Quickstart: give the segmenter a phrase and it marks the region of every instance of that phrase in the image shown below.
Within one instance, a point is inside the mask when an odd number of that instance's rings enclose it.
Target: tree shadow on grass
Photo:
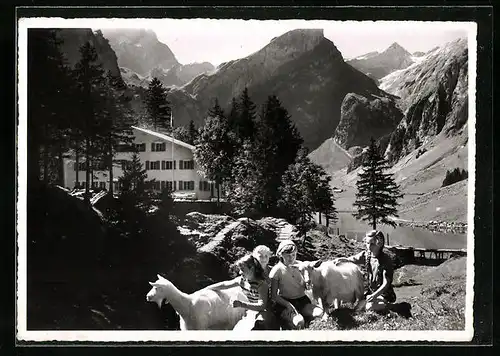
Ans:
[[[341,330],[346,329],[352,329],[358,326],[359,322],[356,320],[355,316],[357,312],[353,309],[349,308],[340,308],[331,312],[330,315],[332,322],[332,324],[336,324],[337,328]]]
[[[402,302],[398,303],[394,303],[389,306],[388,310],[396,313],[400,316],[406,319],[412,317],[411,310],[411,304],[407,302]]]

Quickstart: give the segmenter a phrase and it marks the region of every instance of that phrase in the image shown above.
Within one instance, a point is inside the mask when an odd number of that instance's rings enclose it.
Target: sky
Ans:
[[[86,27],[94,30],[105,28],[144,28],[153,30],[157,35],[158,39],[169,47],[181,64],[197,62],[209,62],[216,66],[222,62],[245,57],[257,51],[270,42],[272,38],[283,34],[290,30],[301,28],[317,28],[324,29],[324,35],[335,44],[346,60],[373,51],[383,51],[395,41],[412,53],[416,51],[425,51],[461,37],[466,37],[471,27],[471,23],[459,22],[378,21],[339,21],[317,20],[239,20],[229,19],[225,20],[213,19],[59,19],[58,27]]]

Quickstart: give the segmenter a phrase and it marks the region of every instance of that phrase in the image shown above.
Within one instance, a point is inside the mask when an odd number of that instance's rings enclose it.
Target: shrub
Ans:
[[[442,183],[442,187],[444,187],[455,183],[468,178],[468,173],[465,169],[456,168],[454,169],[446,172],[446,175]]]

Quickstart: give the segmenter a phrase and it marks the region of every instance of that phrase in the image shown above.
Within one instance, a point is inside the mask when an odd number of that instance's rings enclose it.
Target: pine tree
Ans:
[[[63,157],[68,148],[69,136],[72,126],[71,120],[74,112],[74,107],[72,103],[75,97],[72,93],[70,75],[65,59],[60,49],[62,41],[58,38],[57,30],[47,29],[29,29],[28,34],[28,74],[29,78],[28,95],[28,175],[30,180],[39,180],[41,170],[45,183],[55,183],[63,185]]]
[[[230,183],[228,199],[236,215],[257,218],[262,216],[264,209],[263,205],[264,187],[261,183],[264,179],[262,170],[259,166],[259,160],[257,159],[259,152],[256,148],[254,143],[249,140],[243,142],[241,150],[234,158],[232,172],[233,176]]]
[[[133,152],[131,160],[124,165],[123,173],[121,177],[119,177],[119,181],[121,188],[120,196],[135,205],[138,205],[147,210],[151,203],[148,190],[151,183],[155,180],[147,180],[147,171],[144,169],[137,152]]]
[[[322,167],[312,162],[307,156],[307,150],[302,149],[299,153],[295,162],[289,166],[282,176],[282,183],[278,190],[280,194],[278,202],[283,217],[290,222],[299,226],[302,232],[305,232],[309,226],[314,212],[321,212],[325,213],[332,219],[336,219],[336,210],[334,206],[334,197],[329,184],[330,178]]]
[[[164,130],[168,132],[172,132],[172,128],[170,124],[171,107],[167,97],[166,89],[158,78],[154,77],[149,84],[146,95],[145,103],[150,124],[152,125],[154,130]]]
[[[232,129],[234,132],[240,146],[245,140],[253,140],[255,131],[256,111],[256,106],[251,99],[247,88],[245,88],[240,96],[238,106],[238,114],[235,120],[231,119],[232,125]]]
[[[210,109],[204,125],[200,130],[199,136],[196,142],[194,156],[204,174],[207,179],[214,181],[217,187],[217,192],[218,202],[220,199],[220,188],[223,182],[228,180],[232,171],[232,158],[230,150],[232,146],[229,140],[229,129],[228,122],[217,100],[215,100],[214,107]]]
[[[113,196],[113,174],[114,158],[118,146],[123,144],[128,145],[132,143],[133,139],[133,134],[131,126],[135,124],[132,111],[129,105],[130,99],[125,93],[126,87],[121,76],[113,76],[111,72],[107,72],[107,101],[106,110],[103,110],[101,121],[102,128],[101,132],[102,136],[104,157],[109,174],[109,194]]]
[[[190,120],[188,128],[188,135],[189,139],[188,143],[192,145],[195,143],[198,136],[198,131],[196,128],[193,120]]]
[[[265,179],[261,183],[264,187],[264,204],[265,212],[271,215],[276,214],[277,203],[279,196],[278,189],[281,184],[281,179],[288,166],[294,162],[301,147],[303,140],[295,126],[292,122],[290,116],[277,97],[273,95],[268,97],[266,103],[262,106],[262,110],[259,118],[256,122],[256,133],[255,138],[256,146],[260,152],[257,157],[259,160],[258,168],[262,170],[262,175]]]
[[[81,60],[75,65],[74,76],[78,89],[78,93],[80,97],[79,109],[81,110],[82,126],[81,132],[84,139],[84,143],[83,152],[85,156],[86,168],[86,186],[84,198],[87,203],[90,203],[89,186],[91,182],[92,166],[92,162],[99,154],[100,141],[98,143],[98,137],[100,128],[99,117],[105,107],[106,99],[104,70],[101,64],[97,63],[98,56],[94,46],[87,42],[80,47]]]
[[[374,230],[378,223],[386,224],[395,227],[395,222],[389,219],[390,216],[398,217],[397,210],[398,203],[397,200],[403,196],[400,192],[400,188],[395,182],[391,174],[383,172],[390,168],[388,163],[380,153],[375,141],[372,137],[370,143],[362,169],[358,176],[356,199],[354,205],[358,211],[353,215],[358,219],[370,222]]]

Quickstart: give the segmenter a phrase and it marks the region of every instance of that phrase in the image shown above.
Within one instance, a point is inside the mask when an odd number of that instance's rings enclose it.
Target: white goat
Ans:
[[[204,288],[189,294],[184,293],[174,286],[174,284],[158,274],[158,280],[154,282],[149,282],[152,288],[146,295],[146,300],[150,302],[156,302],[160,308],[163,302],[170,303],[174,309],[180,316],[180,330],[232,330],[237,323],[244,315],[246,310],[243,308],[234,308],[231,304],[230,300],[237,299],[243,301],[248,301],[240,287],[231,288],[218,291]]]
[[[320,308],[324,309],[323,320],[328,318],[327,310],[332,306],[337,309],[341,302],[355,302],[359,307],[359,302],[364,299],[364,293],[363,275],[361,270],[356,264],[349,262],[342,262],[337,264],[333,261],[327,261],[323,262],[319,260],[317,261],[298,261],[295,265],[301,272],[308,287],[312,287],[312,292],[313,302],[316,302]]]

